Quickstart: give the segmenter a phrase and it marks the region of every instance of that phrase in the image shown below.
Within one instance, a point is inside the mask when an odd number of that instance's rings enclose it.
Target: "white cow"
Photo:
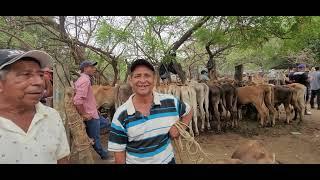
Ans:
[[[204,83],[198,83],[197,81],[193,80],[192,79],[189,83],[196,91],[196,96],[197,102],[199,106],[200,112],[199,112],[201,119],[202,122],[200,131],[203,132],[205,128],[205,121],[206,119],[208,131],[209,130],[211,129],[209,119],[209,87]]]

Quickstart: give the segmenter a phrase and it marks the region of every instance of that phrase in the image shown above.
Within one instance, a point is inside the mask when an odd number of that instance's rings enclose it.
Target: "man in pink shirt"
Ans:
[[[101,159],[107,159],[107,152],[102,147],[100,139],[100,118],[97,111],[96,106],[96,101],[93,93],[91,81],[91,76],[93,76],[96,70],[95,65],[97,65],[97,62],[93,62],[86,60],[80,64],[81,75],[75,83],[75,90],[74,103],[78,112],[83,118],[86,125],[86,130],[89,137],[94,139],[94,143],[93,147],[98,154],[100,155]]]

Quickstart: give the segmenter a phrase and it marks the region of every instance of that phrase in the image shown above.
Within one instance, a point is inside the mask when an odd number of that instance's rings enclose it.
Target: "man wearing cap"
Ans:
[[[305,98],[306,105],[305,106],[305,113],[306,115],[310,115],[312,114],[311,112],[307,110],[307,103],[309,99],[309,94],[310,84],[308,74],[305,70],[306,68],[305,64],[299,64],[297,68],[298,68],[298,71],[294,73],[292,78],[294,83],[298,83],[302,84],[306,87]]]
[[[75,90],[74,103],[78,112],[83,118],[85,123],[88,136],[94,140],[94,144],[93,147],[98,154],[100,155],[101,159],[107,159],[108,157],[107,151],[104,150],[101,144],[100,135],[100,118],[98,114],[96,101],[93,93],[91,81],[91,76],[93,76],[96,70],[95,65],[97,65],[97,62],[93,62],[88,60],[81,62],[80,66],[81,74],[77,81],[74,84]]]
[[[67,163],[70,152],[69,146],[63,122],[58,112],[50,107],[45,106],[39,102],[44,90],[43,72],[41,69],[48,65],[52,59],[47,53],[36,50],[26,52],[17,50],[5,49],[0,49],[0,164],[5,163],[39,163],[43,164],[60,163]]]
[[[314,98],[317,97],[316,100],[318,106],[317,107],[318,110],[320,110],[320,75],[319,66],[317,67],[315,67],[315,71],[311,72],[310,75],[311,83],[310,81],[311,91],[311,95],[310,102],[311,108],[315,108],[314,103]]]
[[[200,76],[199,80],[201,81],[199,82],[205,82],[209,81],[208,72],[206,70],[202,70]]]
[[[129,82],[134,92],[125,103],[118,108],[114,115],[112,122],[108,145],[108,150],[114,152],[115,158],[115,163],[120,164],[174,164],[175,162],[174,153],[170,138],[177,138],[180,134],[174,124],[181,119],[185,124],[189,124],[192,116],[192,112],[189,105],[180,101],[172,95],[166,94],[161,94],[153,91],[155,83],[155,71],[153,66],[146,60],[142,59],[138,59],[131,64],[130,71]]]

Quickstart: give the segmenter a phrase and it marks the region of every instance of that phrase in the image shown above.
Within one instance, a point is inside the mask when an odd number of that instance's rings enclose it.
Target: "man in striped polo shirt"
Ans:
[[[158,93],[153,91],[155,83],[155,69],[147,60],[139,59],[131,64],[129,81],[134,93],[123,105],[119,107],[114,115],[112,122],[108,145],[108,150],[114,152],[115,158],[115,163],[120,164],[174,164],[175,162],[173,149],[170,138],[175,138],[179,137],[179,133],[177,129],[174,125],[180,118],[184,123],[189,124],[192,116],[192,112],[189,105],[180,101],[172,95]]]

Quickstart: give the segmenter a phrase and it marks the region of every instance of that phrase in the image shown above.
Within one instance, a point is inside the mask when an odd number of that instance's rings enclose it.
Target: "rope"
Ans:
[[[174,144],[176,148],[177,149],[176,154],[182,164],[181,152],[182,153],[183,151],[192,162],[197,164],[201,163],[204,159],[208,159],[211,163],[215,162],[209,157],[214,155],[204,152],[199,143],[195,140],[193,131],[192,130],[189,126],[181,121],[176,122],[174,125],[178,130],[180,134],[180,135],[178,139],[174,139]],[[188,127],[190,129],[190,133],[186,131],[184,127]],[[182,139],[186,142],[185,144],[186,148],[184,150],[183,142],[182,144]],[[193,151],[191,150],[194,149]],[[192,157],[195,156],[194,158]]]

